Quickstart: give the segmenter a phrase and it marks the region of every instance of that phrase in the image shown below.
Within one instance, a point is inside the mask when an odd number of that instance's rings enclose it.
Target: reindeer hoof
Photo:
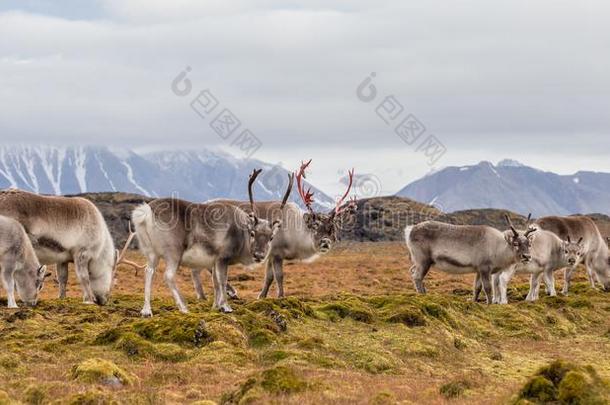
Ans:
[[[153,315],[151,310],[144,310],[144,308],[141,312],[141,316],[144,318],[151,318]]]
[[[226,305],[222,305],[219,309],[220,312],[223,313],[232,313],[233,311],[233,310],[230,306]]]
[[[228,297],[232,300],[239,300],[239,297],[237,293],[227,293]]]

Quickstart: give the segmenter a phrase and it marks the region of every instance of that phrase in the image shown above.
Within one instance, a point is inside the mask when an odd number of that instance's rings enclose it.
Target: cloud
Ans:
[[[392,95],[448,147],[445,164],[472,157],[481,160],[501,149],[503,156],[520,158],[534,151],[557,157],[555,167],[560,170],[565,154],[582,157],[608,149],[609,141],[610,61],[607,45],[610,29],[604,19],[610,5],[595,0],[582,5],[557,1],[493,3],[479,0],[453,2],[349,1],[217,1],[105,0],[78,12],[41,2],[12,3],[12,9],[0,8],[0,105],[0,129],[6,141],[103,143],[139,147],[155,145],[200,147],[225,144],[189,107],[190,97],[179,98],[170,91],[171,81],[188,65],[195,93],[207,88],[264,142],[265,156],[291,154],[306,147],[325,161],[329,151],[346,151],[328,160],[333,172],[361,161],[368,171],[382,178],[390,161],[406,174],[403,182],[430,169],[418,153],[402,142],[374,111],[383,96]],[[355,87],[373,71],[380,98],[369,104],[357,100]],[[366,162],[368,154],[378,155],[377,162]],[[414,171],[411,161],[425,165]],[[383,161],[384,150],[394,156]]]

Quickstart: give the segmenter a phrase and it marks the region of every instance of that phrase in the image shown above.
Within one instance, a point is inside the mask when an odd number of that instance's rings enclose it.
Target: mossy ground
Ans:
[[[426,297],[414,294],[408,275],[409,264],[400,244],[365,244],[340,249],[314,263],[286,266],[288,299],[255,300],[263,270],[233,269],[231,278],[244,299],[232,303],[235,313],[224,315],[211,310],[211,300],[196,302],[186,270],[178,283],[189,303],[190,314],[178,314],[160,276],[155,280],[154,318],[140,319],[142,280],[127,269],[122,269],[114,295],[106,308],[80,304],[78,285],[71,278],[69,299],[62,301],[53,298],[57,288],[50,282],[37,309],[0,310],[0,404],[9,403],[181,403],[326,403],[511,403],[540,368],[564,357],[583,366],[567,373],[559,384],[547,389],[557,397],[562,383],[564,395],[571,395],[593,379],[585,365],[592,365],[597,379],[610,379],[610,296],[590,289],[581,277],[570,297],[544,298],[534,304],[523,302],[527,289],[523,277],[510,290],[510,306],[489,306],[468,302],[471,278],[445,276],[431,271]],[[539,392],[545,392],[542,379],[535,384]],[[257,277],[238,277],[246,273]]]

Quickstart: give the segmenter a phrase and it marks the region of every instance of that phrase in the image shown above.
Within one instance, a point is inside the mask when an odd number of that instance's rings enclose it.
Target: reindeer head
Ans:
[[[565,260],[571,267],[577,266],[582,260],[584,256],[585,250],[584,252],[583,236],[577,242],[573,242],[568,234],[567,240],[563,241],[562,247]]]
[[[248,189],[251,211],[249,215],[248,228],[250,252],[255,263],[260,263],[266,259],[269,253],[272,241],[282,225],[282,221],[278,219],[271,222],[265,219],[259,218],[256,212],[253,195],[253,185],[262,169],[255,169],[249,179]],[[294,180],[294,176],[290,173],[288,189],[285,194],[280,210],[284,208],[292,190]]]
[[[521,232],[517,231],[512,222],[509,216],[505,214],[505,218],[511,230],[505,232],[505,239],[513,251],[517,259],[524,263],[528,263],[531,259],[531,254],[530,252],[535,233],[538,229],[534,226],[530,225],[531,214],[529,214],[526,224],[526,232]]]
[[[308,211],[302,216],[307,230],[313,238],[315,248],[321,253],[326,253],[331,249],[332,245],[337,239],[337,231],[341,214],[347,211],[354,211],[356,208],[355,200],[351,200],[348,204],[344,203],[351,189],[353,181],[354,170],[349,171],[349,182],[347,190],[343,196],[338,201],[334,209],[329,213],[323,213],[315,212],[312,207],[313,199],[313,193],[310,188],[304,191],[303,180],[306,178],[305,171],[311,163],[311,159],[307,162],[302,164],[296,176],[298,192]]]
[[[51,275],[46,273],[46,266],[41,266],[37,263],[36,266],[32,266],[27,272],[15,272],[14,276],[17,293],[22,301],[28,306],[34,307],[37,303],[39,293],[42,289],[45,279]]]

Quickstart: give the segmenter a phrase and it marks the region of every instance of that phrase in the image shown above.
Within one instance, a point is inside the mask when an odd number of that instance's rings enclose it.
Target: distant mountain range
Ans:
[[[0,188],[14,187],[29,191],[46,194],[67,195],[96,192],[109,192],[118,191],[156,197],[174,196],[191,201],[204,201],[216,198],[247,199],[247,183],[249,175],[255,167],[264,169],[255,187],[255,198],[259,200],[280,200],[286,188],[288,171],[281,167],[256,160],[242,160],[222,152],[203,149],[195,151],[171,151],[140,154],[127,150],[88,146],[77,147],[25,146],[0,146]],[[317,206],[327,208],[334,204],[334,200],[313,186]],[[291,199],[301,205],[295,188]]]
[[[483,208],[491,208],[506,209],[526,215],[531,212],[534,216],[597,213],[610,214],[610,174],[586,171],[580,171],[572,175],[560,175],[535,169],[513,160],[504,160],[495,165],[485,160],[476,165],[457,167],[448,167],[427,176],[408,185],[397,193],[397,196],[407,197],[425,203],[431,204],[445,212]]]

